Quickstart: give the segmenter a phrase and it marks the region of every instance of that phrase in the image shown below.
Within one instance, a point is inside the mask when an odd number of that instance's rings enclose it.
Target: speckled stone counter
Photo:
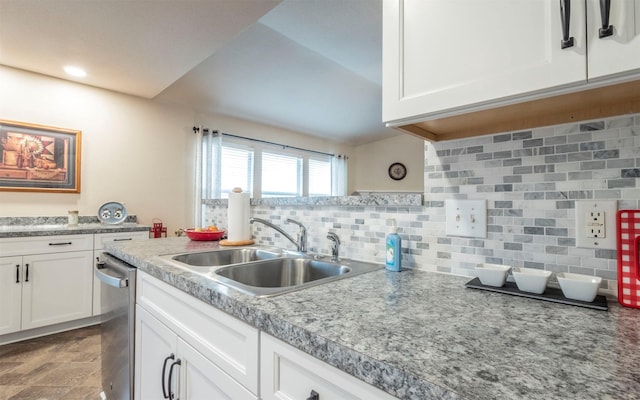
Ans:
[[[192,242],[184,237],[147,241],[107,244],[107,251],[144,271],[366,382],[402,399],[637,399],[640,392],[640,310],[624,308],[611,301],[609,311],[605,312],[464,288],[469,278],[412,270],[394,273],[381,270],[271,298],[259,299],[245,295],[162,261],[157,255],[217,248],[216,242]]]
[[[128,216],[125,222],[112,225],[100,223],[97,217],[89,217],[81,216],[77,226],[67,226],[67,216],[59,217],[0,217],[0,238],[39,236],[106,233],[125,232],[148,231],[151,227],[138,224],[135,216]]]

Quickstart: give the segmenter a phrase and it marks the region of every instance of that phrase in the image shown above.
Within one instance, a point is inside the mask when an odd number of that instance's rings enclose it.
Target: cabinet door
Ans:
[[[225,373],[212,362],[179,337],[177,345],[178,349],[177,354],[181,361],[179,386],[180,390],[180,399],[189,400],[212,399],[221,400],[225,399],[232,400],[255,400],[258,398]]]
[[[172,331],[140,306],[136,306],[135,359],[135,377],[134,382],[136,399],[165,399],[163,392],[163,382],[165,391],[168,391],[168,371],[172,362],[177,359],[176,343],[177,337]],[[177,393],[176,385],[178,380],[177,372],[173,373],[173,391]],[[163,367],[166,366],[163,377]]]
[[[585,7],[583,2],[571,2],[570,36],[574,37],[574,46],[568,49],[561,49],[562,29],[559,2],[555,0],[525,1],[501,0],[480,1],[474,0],[383,0],[383,121],[390,121],[420,117],[453,115],[462,111],[471,111],[490,107],[489,102],[496,104],[509,104],[511,97],[527,93],[533,96],[551,88],[565,87],[586,83]],[[495,99],[501,99],[502,103],[495,103]]]
[[[4,257],[0,259],[0,335],[19,331],[21,322],[22,282],[22,257]]]
[[[160,321],[169,327],[198,351],[214,363],[234,379],[254,393],[258,395],[258,356],[259,334],[257,329],[139,270],[137,274],[136,297],[136,303],[141,305]]]
[[[261,366],[260,370],[261,378],[261,398],[265,400],[303,399],[310,397],[312,391],[317,392],[321,400],[332,399],[348,400],[353,399],[391,400],[396,398],[380,390],[285,343],[266,334],[261,334]]]
[[[599,38],[599,30],[602,26],[600,4],[599,0],[587,0],[588,52],[589,56],[588,61],[589,80],[593,80],[620,73],[627,73],[631,72],[640,73],[640,0],[617,0],[611,1],[610,16],[609,24],[613,26],[613,36]]]
[[[35,255],[23,257],[24,278],[23,285],[22,320],[22,329],[29,329],[82,318],[92,316],[92,298],[93,276],[92,251],[73,252]]]

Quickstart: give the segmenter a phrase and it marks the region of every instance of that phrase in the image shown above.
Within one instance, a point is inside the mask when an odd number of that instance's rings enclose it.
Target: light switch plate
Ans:
[[[616,245],[615,224],[617,208],[617,201],[576,201],[576,211],[575,215],[576,225],[576,246],[587,248],[615,249]]]
[[[451,236],[473,237],[480,238],[486,238],[487,234],[487,215],[486,200],[459,200],[453,199],[445,201],[445,207],[446,235]]]

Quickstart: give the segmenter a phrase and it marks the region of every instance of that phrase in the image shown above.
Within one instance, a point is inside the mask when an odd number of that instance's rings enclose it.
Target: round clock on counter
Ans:
[[[388,173],[390,178],[394,180],[401,180],[405,178],[407,173],[407,170],[404,164],[397,162],[395,162],[389,166]]]

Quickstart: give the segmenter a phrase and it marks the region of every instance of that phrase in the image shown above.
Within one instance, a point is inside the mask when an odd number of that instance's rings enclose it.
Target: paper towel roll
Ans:
[[[249,193],[241,192],[241,189],[237,192],[235,188],[229,195],[228,202],[228,213],[227,240],[231,242],[243,241],[251,239],[251,234],[249,221],[250,213],[250,200]]]

